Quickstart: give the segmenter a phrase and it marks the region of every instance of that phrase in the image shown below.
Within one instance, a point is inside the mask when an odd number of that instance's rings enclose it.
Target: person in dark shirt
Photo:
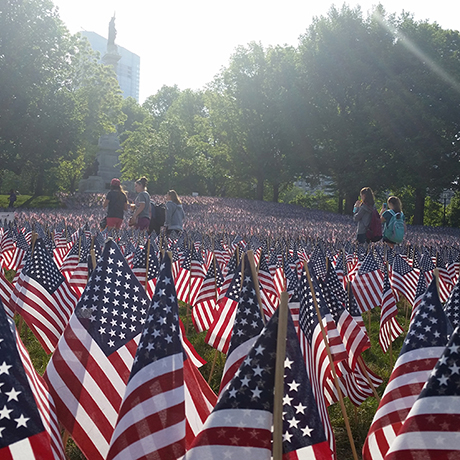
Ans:
[[[107,195],[103,205],[104,208],[107,208],[107,229],[120,229],[123,222],[124,211],[128,209],[128,201],[126,195],[123,190],[120,181],[117,177],[111,180],[111,186],[110,190]]]
[[[17,196],[14,190],[15,189],[11,189],[10,191],[9,198],[9,208],[13,208],[15,203],[17,199]]]

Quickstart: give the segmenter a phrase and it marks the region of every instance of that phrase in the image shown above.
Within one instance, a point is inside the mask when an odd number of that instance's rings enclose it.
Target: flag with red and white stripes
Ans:
[[[14,289],[12,284],[7,280],[3,272],[3,268],[0,268],[0,299],[2,302],[6,313],[12,320],[14,316],[14,304],[9,303]]]
[[[46,249],[42,239],[37,239],[34,246],[34,250],[24,267],[14,288],[11,298],[11,302],[15,307],[16,312],[22,316],[47,353],[53,352],[71,316],[77,301],[77,297],[63,276],[59,271]]]
[[[129,267],[119,248],[113,240],[107,240],[102,255],[78,303],[66,329],[47,367],[44,377],[55,402],[59,420],[68,431],[85,456],[93,460],[106,460],[110,442],[133,363],[149,304],[148,297]]]
[[[3,389],[0,393],[1,420],[0,429],[0,458],[7,460],[24,460],[41,459],[64,460],[65,456],[53,401],[42,380],[35,370],[28,354],[17,332],[13,321],[7,317],[0,301],[0,348],[1,352],[0,379],[0,385]]]
[[[370,310],[379,305],[381,301],[381,296],[383,284],[383,275],[376,262],[372,253],[370,251],[360,266],[358,271],[352,282],[352,288],[355,299],[361,311],[362,312]]]
[[[379,334],[379,343],[384,353],[386,353],[389,348],[391,343],[404,332],[403,328],[401,327],[396,318],[398,311],[396,298],[389,282],[388,272],[386,270],[383,288],[381,306],[381,310]]]
[[[143,329],[131,372],[120,409],[107,456],[107,460],[152,458],[168,460],[177,459],[185,454],[186,423],[184,379],[184,352],[180,337],[179,314],[178,304],[171,269],[171,260],[167,255],[162,261],[156,288]]]

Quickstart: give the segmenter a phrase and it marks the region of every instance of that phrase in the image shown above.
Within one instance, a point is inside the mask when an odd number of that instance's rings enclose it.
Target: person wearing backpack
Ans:
[[[176,233],[180,233],[183,229],[183,221],[185,216],[181,201],[177,194],[175,190],[169,190],[166,196],[167,201],[166,204],[165,221],[164,225],[166,229],[166,234],[169,236],[172,232]]]
[[[392,249],[396,243],[397,244],[401,243],[404,237],[405,231],[404,215],[402,211],[402,207],[400,199],[395,196],[390,196],[387,201],[387,202],[382,205],[381,213],[380,214],[383,225],[383,241],[387,243]]]
[[[380,220],[379,219],[379,214],[375,207],[375,201],[373,192],[370,187],[363,187],[360,192],[360,200],[357,200],[354,206],[353,213],[353,220],[358,223],[357,234],[357,240],[359,244],[369,243],[371,241],[379,241],[382,237]],[[377,219],[379,224],[377,229],[375,223],[375,219]]]

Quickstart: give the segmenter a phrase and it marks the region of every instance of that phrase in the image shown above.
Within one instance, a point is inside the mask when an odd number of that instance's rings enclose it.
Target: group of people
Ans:
[[[129,225],[137,229],[148,231],[152,228],[150,224],[153,217],[151,214],[151,201],[149,193],[147,191],[147,179],[143,177],[135,181],[135,190],[137,194],[135,201],[128,206],[128,198],[122,187],[120,180],[117,178],[112,179],[110,189],[104,201],[103,207],[107,209],[106,225],[108,229],[120,229],[123,222],[124,212],[130,207],[132,214],[129,220]],[[174,190],[169,190],[166,196],[165,215],[165,220],[159,224],[165,227],[167,236],[174,232],[181,232],[183,229],[183,223],[185,215],[180,198]]]
[[[379,237],[392,248],[401,242],[405,232],[404,216],[400,199],[395,196],[389,196],[386,203],[383,203],[379,215],[380,223],[384,225]],[[369,233],[373,214],[376,209],[374,194],[370,187],[363,187],[360,192],[360,198],[355,203],[353,211],[353,220],[358,223],[357,234],[357,240],[359,244],[367,244],[377,239],[371,240]]]

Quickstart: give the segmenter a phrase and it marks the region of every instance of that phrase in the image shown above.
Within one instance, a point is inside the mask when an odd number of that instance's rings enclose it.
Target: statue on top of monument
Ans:
[[[112,45],[113,47],[115,44],[116,33],[115,22],[115,13],[111,20],[109,24],[108,44],[108,46]]]

